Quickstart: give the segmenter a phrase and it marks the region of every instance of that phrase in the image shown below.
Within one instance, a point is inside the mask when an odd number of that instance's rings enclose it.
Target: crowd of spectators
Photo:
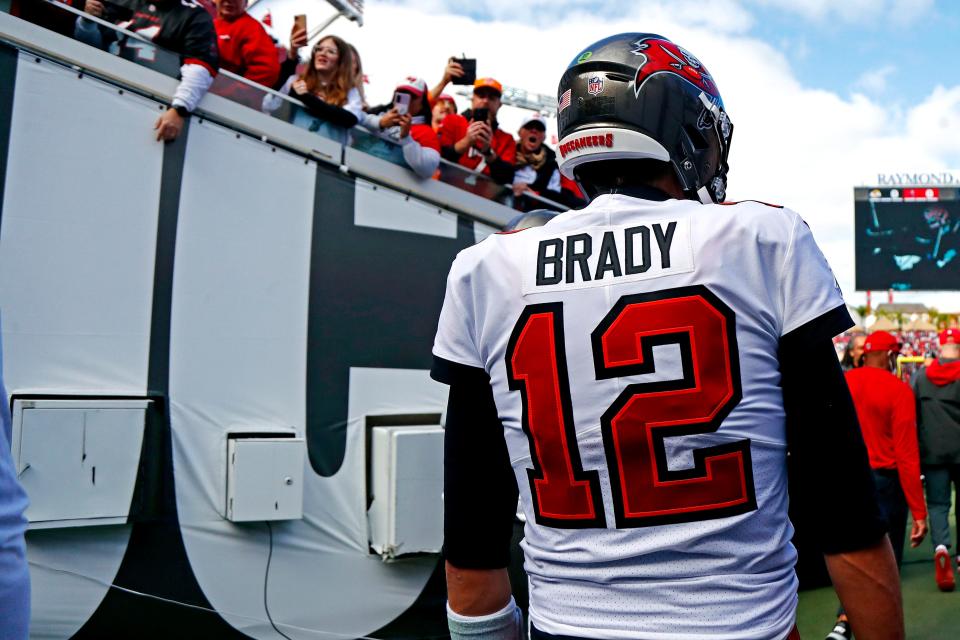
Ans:
[[[939,348],[937,331],[896,331],[892,332],[901,345],[899,355],[905,357],[921,357],[928,361],[933,359]],[[854,359],[857,352],[856,348],[858,341],[861,347],[866,334],[861,331],[850,331],[834,339],[835,347],[841,360],[844,365],[851,368],[855,366]]]
[[[209,90],[277,116],[343,144],[351,144],[361,131],[382,143],[377,154],[407,166],[421,179],[439,178],[441,158],[492,179],[518,209],[527,210],[543,206],[532,194],[572,208],[583,202],[575,183],[560,176],[555,152],[545,144],[547,124],[543,116],[535,113],[524,119],[516,137],[502,128],[498,118],[504,90],[499,81],[489,76],[475,79],[469,107],[459,114],[455,98],[444,92],[449,83],[462,83],[466,72],[458,60],[449,58],[440,81],[431,89],[423,79],[413,75],[397,83],[391,103],[375,106],[367,105],[361,59],[355,47],[335,35],[324,35],[303,55],[310,42],[304,22],[295,22],[288,42],[278,43],[257,19],[247,13],[247,0],[62,0],[84,15],[66,13],[41,0],[14,0],[14,13],[95,46],[139,62],[156,62],[158,53],[145,40],[180,56],[176,71],[181,79],[169,106],[155,124],[157,140],[172,141],[180,135],[186,120]],[[221,68],[247,79],[251,84],[214,82]],[[114,25],[139,37],[130,37],[108,26]],[[295,99],[296,103],[283,99],[282,94]]]

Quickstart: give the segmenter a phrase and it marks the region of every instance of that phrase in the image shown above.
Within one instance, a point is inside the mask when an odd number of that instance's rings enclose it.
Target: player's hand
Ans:
[[[176,139],[183,129],[184,119],[179,115],[175,109],[169,108],[157,120],[154,128],[157,133],[156,140],[161,141],[170,142]]]
[[[86,0],[84,7],[84,11],[89,14],[96,17],[102,17],[104,13],[105,8],[103,3],[99,0]]]
[[[919,546],[925,537],[927,532],[927,524],[925,520],[914,520],[911,532],[910,539],[911,547],[915,548]]]
[[[409,114],[405,114],[400,116],[399,115],[399,120],[400,132],[399,136],[401,140],[406,138],[409,135],[412,124],[412,116]]]
[[[305,28],[299,27],[295,23],[291,31],[288,54],[291,59],[294,59],[298,57],[298,50],[303,47],[307,46],[308,42],[307,31]]]
[[[451,57],[448,60],[443,76],[444,84],[447,84],[455,78],[459,78],[463,76],[465,72],[461,64],[455,61],[455,58]]]
[[[298,95],[303,95],[308,93],[308,89],[306,81],[302,79],[297,79],[292,85],[292,90]]]

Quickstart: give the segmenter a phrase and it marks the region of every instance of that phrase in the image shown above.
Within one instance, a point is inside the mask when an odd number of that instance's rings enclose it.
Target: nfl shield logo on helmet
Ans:
[[[589,78],[587,91],[591,95],[597,95],[603,92],[603,85],[604,85],[602,77],[596,76]]]

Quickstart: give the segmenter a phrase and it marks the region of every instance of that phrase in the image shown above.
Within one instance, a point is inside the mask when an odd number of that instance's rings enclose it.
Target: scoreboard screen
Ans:
[[[855,187],[855,286],[857,290],[896,290],[939,291],[960,290],[960,190],[953,187]]]

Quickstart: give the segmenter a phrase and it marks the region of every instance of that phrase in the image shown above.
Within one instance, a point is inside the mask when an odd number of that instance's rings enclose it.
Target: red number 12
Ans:
[[[672,472],[667,465],[664,438],[714,432],[741,399],[739,363],[733,311],[704,286],[696,286],[622,297],[591,335],[595,377],[600,380],[654,372],[653,346],[674,344],[680,347],[683,377],[675,380],[630,384],[600,418],[617,528],[628,528],[727,517],[756,509],[749,439],[693,450],[694,467]],[[598,472],[583,470],[576,439],[564,344],[562,303],[528,305],[515,326],[505,355],[511,389],[521,391],[523,404],[522,426],[529,439],[533,468],[527,471],[537,522],[559,528],[606,527]]]

